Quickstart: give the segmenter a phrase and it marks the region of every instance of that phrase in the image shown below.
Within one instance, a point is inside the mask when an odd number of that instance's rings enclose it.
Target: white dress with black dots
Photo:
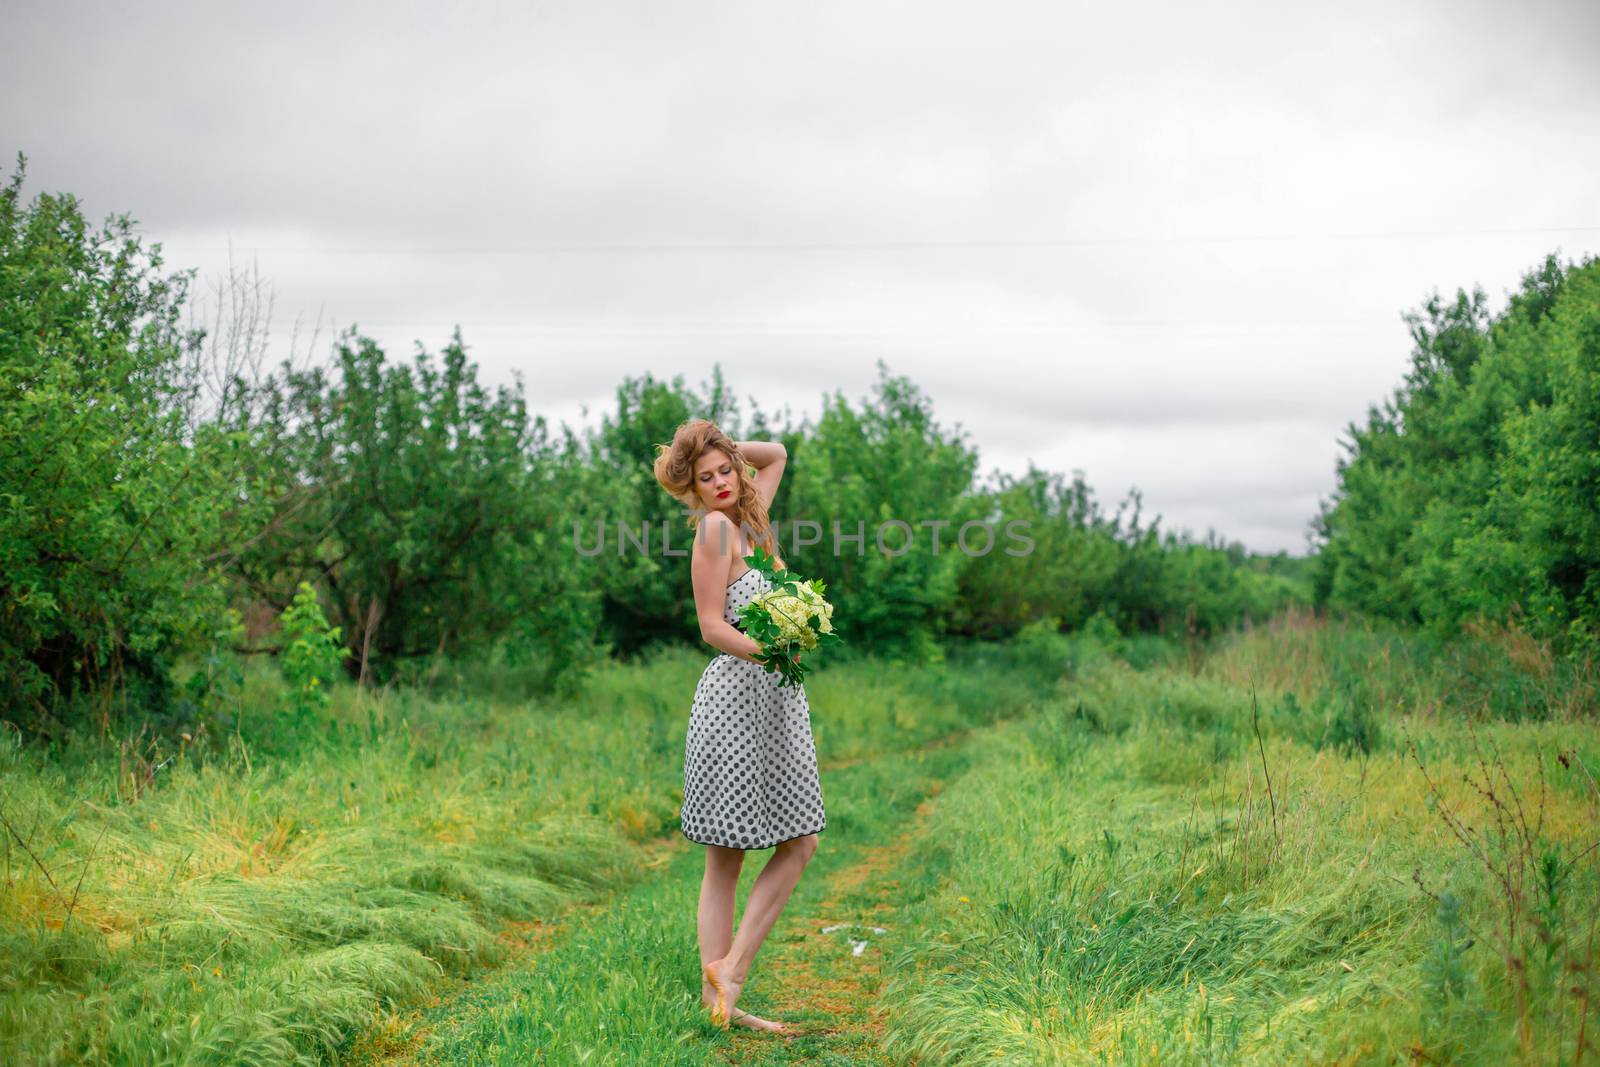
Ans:
[[[681,832],[693,842],[743,849],[762,849],[825,829],[826,819],[805,688],[779,686],[779,676],[756,664],[722,652],[707,665],[697,685],[686,739]],[[741,609],[772,584],[760,571],[751,569],[728,585],[724,620],[737,626]]]

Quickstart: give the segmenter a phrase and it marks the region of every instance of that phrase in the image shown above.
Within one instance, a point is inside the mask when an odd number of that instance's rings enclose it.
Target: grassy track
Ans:
[[[900,934],[891,886],[880,877],[906,851],[927,798],[967,766],[972,735],[964,733],[907,751],[823,767],[829,822],[816,855],[758,958],[740,1005],[758,1014],[784,1019],[803,1033],[792,1039],[713,1028],[701,1004],[694,917],[705,850],[684,840],[663,846],[661,871],[605,907],[587,913],[549,947],[475,983],[468,983],[412,1019],[398,1019],[357,1043],[350,1064],[631,1063],[646,1064],[874,1062],[883,1022],[876,1003],[883,959]],[[767,855],[752,852],[740,882],[741,903]],[[852,940],[867,941],[858,956]]]
[[[450,692],[338,693],[326,720],[295,725],[282,718],[271,672],[254,672],[239,709],[239,734],[225,750],[158,753],[83,737],[48,755],[0,737],[0,1063],[316,1065],[349,1056],[356,1036],[376,1046],[395,1042],[374,1019],[397,1019],[470,977],[510,967],[535,947],[599,935],[584,922],[586,910],[640,885],[639,908],[652,906],[650,887],[682,882],[682,855],[654,844],[676,833],[687,703],[706,656],[672,649],[640,662],[605,665],[571,702],[529,700],[510,676],[472,679]],[[1020,713],[1066,669],[1067,642],[1052,638],[976,650],[938,669],[893,672],[874,662],[837,662],[808,681],[820,756],[848,778],[879,758]],[[880,818],[865,808],[830,821],[830,845]]]
[[[1185,658],[1157,640],[1118,641],[1114,652],[1037,630],[1008,645],[966,649],[938,670],[843,662],[809,680],[829,821],[821,846],[753,968],[740,1006],[798,1027],[795,1040],[710,1027],[701,1004],[694,916],[704,852],[676,834],[685,705],[704,658],[685,653],[600,671],[578,701],[546,707],[485,686],[470,695],[342,697],[318,737],[288,737],[248,722],[259,743],[230,761],[177,763],[167,777],[127,790],[115,757],[86,748],[51,759],[0,745],[0,799],[12,841],[0,903],[0,1062],[149,1064],[872,1063],[965,1064],[1591,1064],[1600,1032],[1600,727],[1600,682],[1590,665],[1559,662],[1512,635],[1446,645],[1412,634],[1289,617]],[[267,717],[273,695],[265,682],[246,711]],[[767,854],[747,860],[741,903]]]

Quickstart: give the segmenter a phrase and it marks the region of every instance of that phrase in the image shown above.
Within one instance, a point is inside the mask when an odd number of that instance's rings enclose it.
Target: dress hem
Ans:
[[[726,845],[716,842],[702,841],[691,836],[679,826],[679,830],[684,837],[697,844],[708,845],[745,851],[754,851],[767,849],[794,839],[812,834],[821,834],[826,828],[826,822],[821,827],[763,845],[749,846]]]

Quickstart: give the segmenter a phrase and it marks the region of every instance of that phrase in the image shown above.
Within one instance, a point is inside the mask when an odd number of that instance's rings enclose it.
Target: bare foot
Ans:
[[[712,990],[712,999],[710,1005],[710,1015],[713,1025],[725,1028],[730,1024],[734,1006],[742,987],[743,982],[734,980],[724,960],[718,960],[703,964],[703,978]]]
[[[754,1029],[788,1035],[794,1032],[785,1023],[764,1019],[746,1012],[735,1010],[733,1014],[733,1023]]]
[[[747,1012],[736,1010],[733,1006],[742,988],[742,982],[733,980],[731,973],[724,971],[724,962],[720,960],[703,966],[703,982],[702,989],[703,1001],[709,1007],[713,1024],[726,1028],[731,1023],[752,1029],[788,1035],[795,1033],[785,1023],[762,1018]]]

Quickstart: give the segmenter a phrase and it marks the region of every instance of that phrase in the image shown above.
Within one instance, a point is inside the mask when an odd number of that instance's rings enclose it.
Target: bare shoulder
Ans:
[[[708,534],[714,535],[732,531],[734,525],[728,515],[721,511],[711,511],[701,520],[700,527]]]
[[[696,553],[711,557],[729,556],[737,542],[737,532],[732,521],[724,512],[712,511],[702,519],[696,539],[695,549]]]

